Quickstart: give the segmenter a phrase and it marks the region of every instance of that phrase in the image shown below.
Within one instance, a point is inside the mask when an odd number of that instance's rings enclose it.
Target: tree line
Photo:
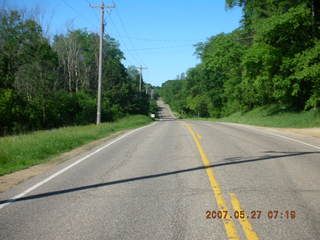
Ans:
[[[320,7],[318,1],[306,0],[226,0],[227,7],[241,6],[243,11],[240,27],[230,33],[222,33],[211,37],[205,42],[196,44],[195,54],[201,59],[200,63],[179,76],[174,80],[169,80],[163,84],[160,93],[162,97],[173,109],[181,114],[190,115],[197,115],[203,117],[222,117],[238,111],[247,111],[263,105],[276,104],[282,109],[299,111],[304,110],[319,109],[320,103],[320,14]]]
[[[55,35],[51,41],[45,37],[41,25],[34,19],[26,16],[22,11],[8,10],[1,9],[0,14],[0,135],[52,128],[69,125],[94,123],[96,116],[96,102],[97,88],[99,35],[82,29],[70,30],[65,34]],[[103,40],[104,47],[103,52],[102,104],[101,114],[102,121],[112,121],[128,114],[147,114],[154,106],[145,90],[145,85],[152,89],[152,86],[143,84],[143,91],[139,93],[139,73],[133,65],[127,68],[121,62],[124,58],[117,41],[106,34]]]

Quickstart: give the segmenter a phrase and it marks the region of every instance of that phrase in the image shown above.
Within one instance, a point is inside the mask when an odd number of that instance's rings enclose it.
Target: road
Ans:
[[[0,240],[15,239],[69,239],[206,239],[245,239],[296,240],[320,239],[320,143],[318,139],[278,133],[253,127],[224,123],[212,123],[203,121],[175,120],[166,106],[160,103],[162,108],[162,120],[123,136],[91,151],[90,155],[82,155],[68,161],[45,173],[29,180],[0,195]]]

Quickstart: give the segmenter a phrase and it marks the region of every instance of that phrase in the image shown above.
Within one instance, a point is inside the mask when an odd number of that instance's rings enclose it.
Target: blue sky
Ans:
[[[120,47],[126,58],[123,64],[138,66],[142,65],[149,68],[143,72],[144,80],[154,85],[160,85],[167,80],[173,79],[179,74],[196,65],[199,61],[194,54],[194,44],[201,42],[214,35],[223,32],[229,32],[237,28],[242,14],[240,8],[226,10],[224,0],[139,0],[113,0],[117,7],[105,16],[107,33],[119,41]],[[66,32],[66,25],[71,26],[75,29],[82,28],[95,32],[99,32],[100,14],[98,9],[88,8],[89,3],[93,5],[99,5],[101,0],[7,0],[6,3],[13,7],[32,9],[38,7],[43,16],[41,21],[50,26],[49,35]],[[112,0],[105,0],[105,5],[112,5]]]

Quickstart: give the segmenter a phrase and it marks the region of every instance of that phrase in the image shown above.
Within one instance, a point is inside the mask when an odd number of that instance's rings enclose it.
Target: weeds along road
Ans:
[[[265,130],[233,124],[175,120],[165,104],[160,102],[162,109],[162,120],[128,134],[92,151],[90,155],[84,155],[64,163],[44,174],[33,178],[0,195],[0,239],[91,239],[257,239],[305,239],[320,239],[320,143],[318,139],[275,134]]]

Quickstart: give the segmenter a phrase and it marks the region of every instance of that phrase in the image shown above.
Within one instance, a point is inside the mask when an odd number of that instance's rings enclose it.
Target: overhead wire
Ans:
[[[120,13],[119,7],[118,6],[115,10],[117,16],[120,22],[121,27],[122,27],[123,31],[127,37],[128,36],[129,36],[127,29],[121,16]],[[136,57],[141,61],[139,62],[142,62],[144,66],[145,64],[143,60],[142,61],[141,55],[140,57],[137,53]],[[129,38],[129,42],[132,48],[134,49],[135,47],[133,43],[129,37],[128,40]]]
[[[130,51],[127,51],[128,48],[126,43],[120,38],[118,39],[120,43],[124,49],[125,51],[126,49],[127,53],[135,63],[139,63],[137,64],[132,64],[132,63],[127,57],[126,60],[132,65],[141,65],[142,61],[138,59],[135,55],[131,54]],[[117,26],[111,17],[109,19],[111,23],[112,24],[115,31],[119,34],[120,34],[119,30],[118,30]]]
[[[76,13],[76,15],[81,17],[81,18],[86,20],[87,21],[85,22],[91,24],[95,29],[97,26],[98,25],[93,25],[93,23],[89,21],[87,17],[80,13],[73,7],[67,2],[65,0],[61,0],[63,3],[75,13]],[[96,12],[94,11],[94,14],[95,16],[99,23],[100,20]],[[87,4],[89,4],[89,6],[93,6],[92,5],[90,1],[86,0]],[[133,64],[129,59],[125,59],[132,65],[136,65],[137,64]],[[108,21],[106,21],[104,20],[105,25],[108,25]],[[119,31],[118,34],[120,34]],[[95,9],[91,9],[93,10]],[[123,45],[125,45],[124,43]],[[117,32],[117,29],[116,30]]]
[[[204,39],[192,39],[194,40],[190,39],[189,40],[181,39],[159,39],[143,38],[139,37],[123,36],[116,36],[119,37],[125,38],[132,39],[140,41],[159,42],[201,42],[206,40]]]
[[[154,47],[147,48],[135,49],[126,49],[129,51],[137,51],[152,50],[166,49],[175,48],[191,47],[194,45],[179,45],[177,46],[170,46]]]
[[[87,21],[85,22],[91,24],[95,29],[96,27],[96,25],[92,25],[94,24],[90,21],[89,21],[87,17],[82,14],[80,14],[77,10],[64,0],[61,0],[62,2],[74,12],[76,13],[76,15],[80,16]],[[80,19],[83,21],[81,18]]]
[[[98,16],[96,11],[94,10],[96,9],[91,8],[93,10],[94,14],[98,21],[99,21],[99,16]],[[90,0],[86,0],[86,1],[88,4],[90,8],[92,5],[91,2],[88,1]]]

